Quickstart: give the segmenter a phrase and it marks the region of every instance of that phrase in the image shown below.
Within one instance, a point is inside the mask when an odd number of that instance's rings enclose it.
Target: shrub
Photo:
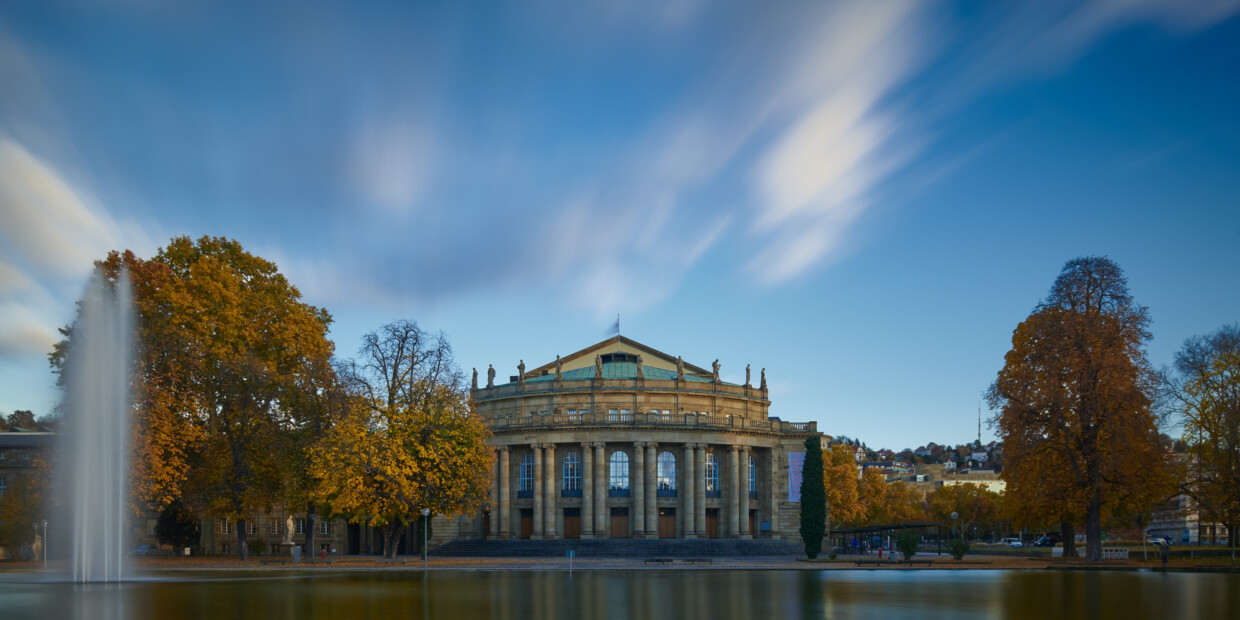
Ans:
[[[908,560],[915,556],[920,542],[920,535],[916,530],[904,529],[897,536],[895,542],[896,549],[903,555],[905,560]]]
[[[813,436],[805,440],[806,455],[803,464],[801,484],[801,507],[800,532],[807,555],[811,559],[816,558],[820,551],[826,528],[826,500],[821,442],[819,436]]]
[[[265,541],[262,539],[253,539],[246,541],[251,555],[262,555],[267,546]]]
[[[955,538],[950,540],[947,546],[950,554],[957,560],[961,560],[969,550],[969,545],[968,541],[962,538]]]

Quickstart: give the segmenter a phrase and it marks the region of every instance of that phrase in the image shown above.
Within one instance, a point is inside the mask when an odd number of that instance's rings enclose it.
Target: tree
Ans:
[[[991,524],[999,520],[1001,515],[1001,496],[977,484],[966,483],[962,484],[940,486],[927,496],[926,501],[927,514],[930,519],[961,532],[968,532],[970,527],[981,526],[985,529]],[[957,515],[956,519],[950,518],[953,513]]]
[[[1183,491],[1192,497],[1207,519],[1225,523],[1230,534],[1233,563],[1235,558],[1237,532],[1240,532],[1240,326],[1230,324],[1207,336],[1189,338],[1175,357],[1176,378],[1170,385],[1173,398],[1182,417],[1189,458]]]
[[[826,532],[829,537],[832,523],[851,522],[861,517],[862,513],[858,482],[859,478],[853,448],[846,444],[831,444],[823,456],[823,476],[826,493]]]
[[[298,448],[290,429],[294,427],[293,395],[307,388],[303,379],[306,359],[326,364],[334,348],[326,336],[331,319],[325,310],[301,302],[300,295],[271,262],[248,253],[235,241],[204,236],[196,242],[177,236],[149,262],[128,253],[113,252],[97,265],[109,282],[115,282],[122,268],[130,273],[138,328],[135,376],[140,383],[133,430],[133,502],[137,511],[184,497],[202,505],[208,515],[236,520],[238,552],[247,559],[245,519],[283,499],[291,458]],[[51,364],[60,371],[73,334],[73,326],[61,330],[66,337],[51,353]]]
[[[487,432],[479,417],[471,411],[463,377],[453,360],[451,348],[443,334],[429,335],[410,320],[391,323],[364,336],[358,359],[342,363],[337,371],[347,392],[347,405],[341,418],[328,430],[322,443],[312,450],[312,472],[317,482],[311,497],[358,522],[367,522],[383,531],[384,557],[395,558],[402,525],[407,525],[426,507],[434,514],[459,515],[477,511],[484,505],[490,482],[491,454],[486,445]]]
[[[800,491],[801,495],[800,533],[808,557],[812,559],[817,557],[825,534],[826,520],[826,497],[823,474],[823,454],[820,437],[815,435],[806,439],[804,444],[806,451],[803,465]]]
[[[1046,511],[1072,517],[1084,515],[1087,560],[1101,560],[1102,520],[1116,507],[1147,505],[1166,495],[1171,481],[1168,455],[1157,447],[1157,425],[1151,409],[1154,380],[1142,346],[1150,339],[1148,310],[1133,301],[1120,268],[1107,258],[1087,257],[1068,261],[1047,296],[1013,334],[1013,346],[987,396],[992,407],[999,410],[997,421],[1008,456],[1004,476],[1009,482],[1008,494],[1017,502],[1037,506],[1049,501]]]
[[[920,533],[916,530],[915,529],[902,529],[896,536],[895,544],[897,549],[903,556],[905,560],[911,560],[915,555],[918,549],[920,541]]]
[[[28,410],[16,410],[7,417],[7,426],[13,429],[33,429],[37,427],[34,413]]]
[[[160,543],[171,545],[175,552],[199,542],[200,532],[199,520],[179,499],[173,501],[161,511],[157,520],[155,530],[156,537]]]

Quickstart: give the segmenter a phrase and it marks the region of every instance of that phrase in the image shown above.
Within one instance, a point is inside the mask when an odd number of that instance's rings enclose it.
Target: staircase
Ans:
[[[456,540],[432,549],[431,554],[437,556],[462,557],[565,557],[567,550],[575,550],[577,557],[734,557],[757,556],[795,556],[804,554],[803,546],[787,540],[708,539],[704,540],[664,539],[604,539],[600,540],[556,539],[552,540]]]

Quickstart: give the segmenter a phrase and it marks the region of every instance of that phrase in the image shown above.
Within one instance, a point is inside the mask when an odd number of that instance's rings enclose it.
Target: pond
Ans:
[[[35,574],[0,574],[0,616],[6,620],[32,618],[164,618],[207,619],[259,617],[334,618],[488,618],[511,619],[650,618],[701,619],[821,617],[848,618],[1024,618],[1043,620],[1050,618],[1240,618],[1240,575],[1139,572],[958,570],[808,571],[673,570],[609,571],[465,571],[415,571],[257,572],[169,572],[122,584],[95,585],[37,582]]]

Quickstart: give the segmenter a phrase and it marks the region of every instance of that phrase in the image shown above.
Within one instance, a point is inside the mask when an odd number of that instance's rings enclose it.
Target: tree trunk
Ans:
[[[214,520],[210,518],[202,518],[200,524],[200,539],[199,544],[201,552],[206,555],[215,555],[216,549],[214,534]]]
[[[240,555],[242,562],[248,561],[249,550],[248,548],[246,530],[246,519],[239,519],[236,524],[237,530],[237,539]]]
[[[1090,561],[1102,561],[1101,518],[1101,504],[1100,489],[1094,489],[1091,493],[1091,497],[1087,505],[1086,520],[1086,553],[1085,560]]]
[[[383,558],[388,559],[396,559],[399,540],[403,529],[399,521],[383,525],[382,531],[384,542]]]
[[[1061,530],[1062,542],[1064,550],[1063,555],[1064,558],[1073,558],[1077,557],[1075,542],[1075,533],[1074,524],[1069,521],[1063,521],[1061,524]]]
[[[317,529],[316,524],[316,506],[312,503],[308,504],[307,515],[307,523],[308,529],[306,533],[306,551],[312,557],[316,556],[318,552],[315,546],[315,538]]]

